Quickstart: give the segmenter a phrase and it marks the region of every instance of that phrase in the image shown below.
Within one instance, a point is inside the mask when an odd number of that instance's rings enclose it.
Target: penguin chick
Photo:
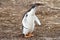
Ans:
[[[31,33],[33,33],[35,25],[35,21],[40,25],[41,25],[40,21],[36,15],[35,14],[37,7],[38,6],[42,5],[44,4],[36,3],[32,5],[32,6],[25,14],[22,21],[23,27],[23,31],[24,37],[27,37],[25,38],[35,36]]]

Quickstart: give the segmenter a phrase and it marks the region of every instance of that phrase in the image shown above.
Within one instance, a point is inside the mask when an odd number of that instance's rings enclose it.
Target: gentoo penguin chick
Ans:
[[[35,14],[37,7],[38,6],[42,5],[44,4],[36,3],[32,5],[32,6],[25,14],[22,21],[23,29],[24,38],[25,36],[26,38],[34,36],[32,33],[33,33],[35,25],[35,21],[40,25],[41,25],[40,21],[36,15]]]

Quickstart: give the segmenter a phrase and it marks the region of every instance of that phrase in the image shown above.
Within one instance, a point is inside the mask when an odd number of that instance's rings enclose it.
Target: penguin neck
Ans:
[[[36,11],[36,6],[35,8],[31,8],[30,12],[29,10],[29,15],[34,15]]]

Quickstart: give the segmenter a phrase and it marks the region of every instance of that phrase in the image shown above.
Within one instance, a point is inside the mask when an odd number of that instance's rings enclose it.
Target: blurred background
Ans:
[[[60,0],[0,0],[0,40],[60,40]],[[40,20],[42,24],[41,26],[36,25],[35,27],[34,34],[35,36],[31,38],[26,38],[28,39],[21,37],[22,31],[22,22],[21,24],[22,18],[24,14],[31,6],[30,5],[34,3],[38,2],[46,3],[46,6],[42,6],[37,8],[37,10],[36,14]]]

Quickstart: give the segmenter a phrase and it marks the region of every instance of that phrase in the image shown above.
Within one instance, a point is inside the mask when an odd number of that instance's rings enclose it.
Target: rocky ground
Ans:
[[[59,0],[55,1],[57,0],[0,0],[0,40],[60,40],[60,1]],[[45,3],[46,1],[47,5],[51,6],[50,7],[42,6],[37,8],[37,10],[36,14],[40,20],[42,24],[43,25],[38,26],[40,25],[36,25],[35,27],[34,34],[36,36],[29,38],[23,38],[21,34],[22,34],[22,26],[21,21],[23,16],[26,11],[30,8],[31,4],[37,2],[37,1]],[[51,9],[51,7],[52,7],[52,8]]]

